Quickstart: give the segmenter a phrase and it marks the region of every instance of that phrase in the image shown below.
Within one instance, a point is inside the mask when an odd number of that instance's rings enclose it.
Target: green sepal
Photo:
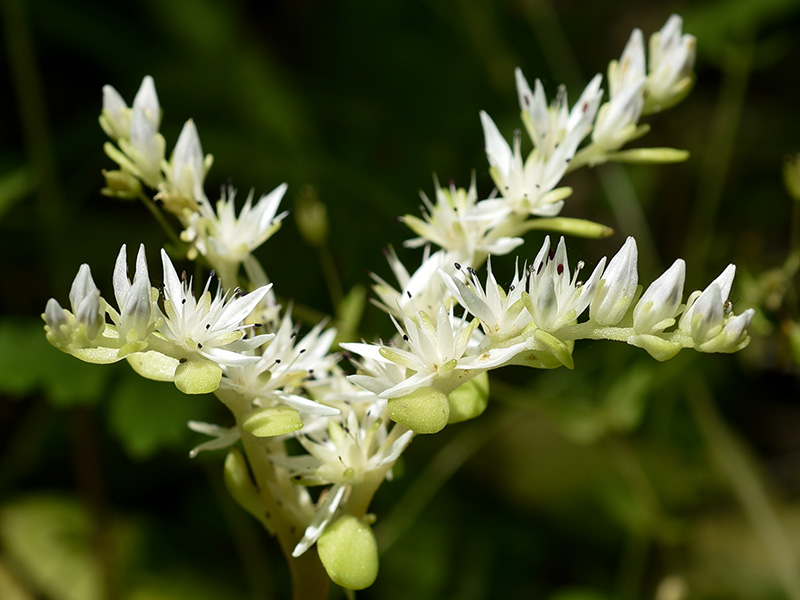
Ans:
[[[448,424],[462,422],[480,416],[488,406],[489,390],[489,383],[488,372],[484,371],[475,377],[454,390],[448,395],[449,407],[449,413]]]
[[[242,425],[245,430],[256,437],[271,437],[290,433],[298,430],[303,427],[303,423],[297,410],[290,407],[281,405],[273,407],[260,409],[249,416]]]
[[[95,347],[91,348],[66,349],[58,348],[85,362],[95,364],[109,364],[117,362],[123,358],[118,356],[118,349],[106,347]]]
[[[553,217],[551,218],[541,218],[530,220],[524,223],[521,233],[524,231],[539,230],[544,230],[591,239],[598,239],[611,236],[615,232],[612,228],[602,224],[587,220],[574,218],[562,217]]]
[[[434,388],[428,387],[423,387],[401,397],[389,399],[388,404],[389,417],[397,423],[419,434],[427,434],[439,432],[447,425],[450,413],[450,403],[448,395]]]
[[[681,344],[667,340],[657,336],[649,334],[640,334],[629,337],[627,341],[628,344],[644,349],[655,359],[662,362],[673,358],[682,348]]]
[[[317,542],[316,547],[321,562],[333,582],[342,587],[353,590],[365,589],[374,583],[378,573],[379,559],[376,539],[371,527],[364,520],[345,513],[326,529]]]
[[[177,388],[182,392],[188,394],[202,394],[214,392],[219,386],[222,375],[222,371],[218,364],[203,358],[194,358],[179,363],[174,372],[174,382]]]
[[[534,333],[534,339],[541,344],[545,346],[550,353],[563,365],[570,369],[574,369],[574,361],[572,355],[574,344],[560,340],[551,334],[541,329],[537,329]]]
[[[133,369],[140,375],[145,378],[157,381],[174,381],[176,369],[179,364],[179,360],[155,351],[131,354],[125,357]]]
[[[657,148],[640,148],[624,150],[607,154],[607,160],[612,161],[633,164],[658,164],[684,162],[690,157],[689,151],[665,147],[659,147]]]
[[[101,193],[106,196],[129,200],[137,197],[142,191],[141,182],[128,172],[121,170],[112,170],[108,171],[104,170],[102,173],[106,181],[106,187],[101,189]]]
[[[274,535],[274,528],[268,516],[264,511],[258,490],[252,478],[246,462],[238,448],[233,447],[229,449],[224,465],[224,481],[226,488],[233,499],[245,510],[262,523],[270,533]]]
[[[136,353],[142,353],[148,346],[147,342],[139,340],[139,341],[128,342],[117,351],[119,359],[125,358],[130,355]]]

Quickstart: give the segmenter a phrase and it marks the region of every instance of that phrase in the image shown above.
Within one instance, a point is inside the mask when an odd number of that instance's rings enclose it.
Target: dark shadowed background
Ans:
[[[124,364],[98,368],[58,353],[45,342],[39,315],[51,295],[64,303],[79,264],[89,262],[100,288],[108,293],[119,245],[147,243],[151,260],[166,238],[140,204],[102,197],[105,137],[97,122],[103,84],[112,84],[130,103],[144,75],[153,75],[164,113],[162,128],[169,153],[186,118],[194,118],[205,150],[216,158],[205,185],[209,196],[227,182],[260,195],[287,181],[286,209],[302,194],[313,194],[328,207],[331,252],[343,292],[369,284],[368,271],[391,277],[381,250],[392,244],[413,270],[421,254],[401,247],[411,233],[392,218],[417,211],[420,190],[433,195],[432,175],[467,187],[473,169],[482,197],[492,190],[477,111],[487,109],[506,135],[521,125],[512,69],[542,80],[549,95],[564,81],[573,101],[593,74],[618,57],[634,26],[649,36],[675,11],[698,40],[697,85],[685,102],[648,120],[653,131],[633,146],[670,146],[691,151],[688,163],[660,166],[610,166],[579,170],[565,180],[575,190],[562,214],[601,221],[617,230],[607,241],[569,240],[570,256],[594,264],[634,234],[640,247],[640,279],[647,284],[679,255],[687,260],[687,289],[703,288],[731,261],[739,267],[732,298],[737,313],[756,306],[750,347],[737,355],[702,355],[688,350],[663,365],[633,347],[597,342],[578,344],[575,371],[505,370],[492,379],[492,402],[484,417],[417,440],[374,502],[379,542],[385,549],[378,582],[358,598],[526,598],[556,600],[800,599],[800,337],[796,269],[785,265],[800,218],[780,179],[785,155],[799,151],[800,1],[784,0],[653,3],[514,0],[286,2],[0,0],[0,254],[3,266],[0,302],[0,597],[62,600],[286,598],[288,579],[277,545],[226,496],[221,477],[223,453],[186,456],[202,439],[184,426],[188,419],[228,422],[213,397],[184,397],[171,386],[138,379]],[[334,312],[319,254],[302,240],[292,215],[258,254],[282,298],[293,298],[300,311]],[[369,305],[358,329],[362,337],[389,334],[391,322]],[[534,232],[519,254],[534,255],[543,237]],[[495,261],[495,272],[512,272],[513,256]]]

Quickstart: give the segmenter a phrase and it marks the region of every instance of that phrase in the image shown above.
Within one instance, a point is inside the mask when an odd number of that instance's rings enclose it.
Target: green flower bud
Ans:
[[[790,196],[796,201],[800,201],[800,153],[793,156],[787,156],[784,162],[783,171],[784,184]]]
[[[465,383],[449,394],[448,399],[450,408],[448,423],[456,423],[468,420],[476,417],[482,414],[487,407],[489,394],[489,383],[488,372],[484,371],[474,378]]]
[[[371,586],[377,577],[379,562],[377,544],[372,528],[363,520],[347,514],[340,517],[326,529],[317,542],[317,551],[323,565],[332,581],[338,585],[348,589],[359,590]]]
[[[297,431],[304,426],[297,410],[290,407],[281,405],[276,407],[266,408],[257,411],[248,417],[242,425],[245,430],[257,437],[271,437]]]
[[[203,358],[192,359],[179,363],[175,370],[174,379],[174,383],[179,390],[186,394],[201,394],[214,392],[219,386],[221,380],[222,372],[221,368],[215,363]]]
[[[141,192],[141,186],[140,181],[126,171],[118,170],[104,171],[103,172],[107,186],[101,189],[101,193],[107,196],[125,199],[132,199],[137,197]]]
[[[269,532],[273,534],[274,530],[264,510],[259,493],[252,479],[246,462],[240,451],[235,447],[230,449],[224,463],[224,481],[226,488],[233,499],[245,510],[262,523]]]
[[[314,247],[321,247],[326,243],[328,235],[328,223],[326,206],[319,200],[317,192],[311,185],[305,185],[295,203],[295,218],[299,231],[308,244]]]
[[[448,422],[450,410],[450,402],[447,395],[440,391],[430,387],[422,387],[404,396],[389,399],[388,408],[390,418],[397,423],[406,427],[411,430],[421,434],[435,433],[443,429]]]

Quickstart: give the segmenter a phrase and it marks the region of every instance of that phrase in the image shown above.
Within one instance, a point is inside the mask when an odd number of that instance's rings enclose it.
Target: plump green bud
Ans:
[[[120,170],[105,171],[104,169],[103,173],[107,186],[101,189],[101,193],[107,196],[125,199],[132,199],[137,197],[141,192],[141,186],[140,181],[127,172]]]
[[[787,156],[784,162],[783,171],[784,183],[787,190],[792,199],[796,201],[800,201],[800,154],[792,156]]]
[[[209,360],[202,358],[185,360],[176,367],[174,377],[174,382],[177,388],[182,392],[186,394],[201,394],[214,392],[219,386],[222,374],[221,368],[215,363]]]
[[[377,544],[372,528],[363,520],[351,515],[343,515],[327,528],[317,542],[317,551],[323,565],[332,581],[338,585],[347,589],[358,590],[370,587],[377,577],[379,562]]]
[[[390,418],[397,423],[417,433],[424,434],[435,433],[443,429],[448,422],[450,411],[450,402],[447,394],[430,387],[422,387],[404,396],[390,399],[388,403],[388,409]]]
[[[295,205],[295,219],[301,234],[309,245],[313,247],[320,247],[326,243],[328,235],[328,222],[326,206],[320,201],[316,191],[313,187],[307,185],[302,188]]]
[[[476,417],[482,414],[487,407],[489,394],[489,383],[488,372],[482,372],[481,374],[465,383],[449,394],[448,398],[449,402],[449,416],[448,423],[456,423],[468,420]]]
[[[230,449],[224,463],[224,481],[226,488],[233,499],[245,510],[258,520],[272,533],[273,528],[264,511],[259,493],[252,479],[246,462],[240,451],[235,447]]]
[[[297,431],[304,426],[297,410],[287,406],[277,406],[259,410],[248,417],[242,425],[245,430],[257,437],[271,437]]]

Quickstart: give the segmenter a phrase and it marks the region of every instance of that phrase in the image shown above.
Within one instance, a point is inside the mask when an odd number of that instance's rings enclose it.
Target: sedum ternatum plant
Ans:
[[[489,402],[488,371],[508,365],[573,368],[573,344],[582,339],[627,342],[663,362],[687,347],[703,352],[734,352],[747,345],[752,308],[736,316],[728,300],[736,268],[731,264],[704,290],[684,295],[685,263],[679,258],[655,281],[642,286],[638,278],[636,241],[629,237],[612,259],[601,258],[592,271],[569,263],[566,239],[545,237],[540,249],[518,258],[513,273],[494,274],[490,257],[519,252],[524,233],[535,229],[594,238],[611,233],[601,224],[558,216],[572,190],[561,183],[572,170],[611,161],[654,163],[686,160],[687,153],[669,148],[624,148],[649,130],[641,118],[675,105],[689,93],[693,80],[695,38],[682,32],[681,17],[673,16],[650,39],[647,53],[642,31],[634,30],[619,60],[610,62],[606,83],[596,74],[572,107],[562,86],[550,103],[538,78],[532,87],[519,69],[516,78],[522,121],[534,148],[525,154],[519,131],[508,141],[488,114],[480,112],[490,173],[497,188],[487,196],[479,195],[474,179],[468,189],[436,185],[433,199],[423,195],[424,215],[401,217],[416,236],[405,245],[425,248],[420,266],[409,270],[391,250],[388,255],[395,286],[375,275],[376,302],[393,322],[397,334],[384,342],[341,343],[354,367],[341,366],[335,331],[322,322],[303,334],[292,319],[291,308],[280,304],[264,269],[253,253],[278,230],[287,213],[279,211],[286,184],[257,199],[251,193],[237,213],[235,191],[226,188],[214,206],[204,192],[204,180],[213,158],[204,154],[194,122],[187,121],[169,157],[160,130],[161,110],[152,78],[146,76],[130,107],[110,85],[104,88],[100,123],[111,140],[104,148],[119,169],[106,172],[106,196],[140,198],[169,232],[176,221],[181,229],[171,243],[196,264],[197,280],[176,267],[165,249],[159,251],[162,287],[152,285],[145,247],[136,249],[132,278],[128,248],[121,247],[113,273],[113,297],[101,295],[87,264],[80,267],[69,294],[69,311],[51,298],[43,314],[48,341],[85,362],[104,364],[125,360],[143,377],[172,383],[185,394],[213,393],[231,411],[233,425],[190,422],[189,427],[211,438],[190,453],[226,448],[225,482],[235,500],[277,538],[289,562],[296,598],[326,597],[329,581],[353,590],[370,586],[378,574],[378,551],[368,506],[379,485],[391,478],[393,466],[416,434],[434,434],[450,424],[480,416]]]

